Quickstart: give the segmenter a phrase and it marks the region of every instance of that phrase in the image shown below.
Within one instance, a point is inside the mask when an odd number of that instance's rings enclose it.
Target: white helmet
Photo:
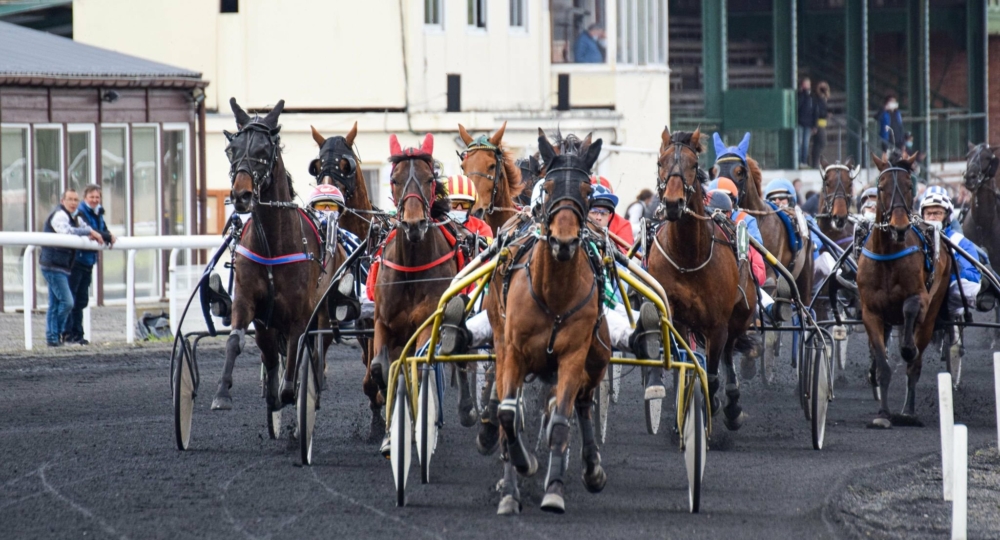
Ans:
[[[926,208],[937,206],[943,208],[948,216],[952,213],[954,208],[950,197],[945,189],[940,186],[930,186],[927,189],[920,203],[920,211],[922,215]]]

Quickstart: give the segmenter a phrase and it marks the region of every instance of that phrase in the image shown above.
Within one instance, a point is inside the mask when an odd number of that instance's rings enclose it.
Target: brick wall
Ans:
[[[988,51],[989,59],[988,80],[989,143],[993,144],[1000,144],[1000,35],[993,35],[989,36]]]

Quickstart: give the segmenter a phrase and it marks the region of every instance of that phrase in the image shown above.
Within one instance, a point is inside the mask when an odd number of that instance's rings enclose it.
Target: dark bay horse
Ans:
[[[1000,150],[985,143],[974,146],[970,144],[966,170],[964,176],[964,185],[972,195],[969,209],[962,224],[963,233],[970,241],[986,250],[992,266],[1000,265],[1000,189],[1000,177],[997,173],[1000,168]],[[1000,305],[995,310],[996,321],[1000,323]],[[994,331],[994,343],[1000,338],[1000,331]]]
[[[420,148],[401,148],[395,135],[390,136],[392,172],[390,177],[393,197],[397,210],[394,228],[381,250],[379,266],[375,280],[374,347],[376,355],[370,364],[365,380],[366,392],[372,380],[385,396],[390,364],[397,359],[403,347],[421,324],[437,309],[439,300],[459,268],[461,252],[454,243],[455,231],[448,231],[446,215],[451,208],[445,186],[438,181],[433,164],[433,135],[427,134]],[[460,403],[460,414],[474,419],[473,404],[466,373],[460,370],[463,394]],[[429,327],[418,337],[417,349],[428,341],[433,328]],[[373,432],[377,422],[383,422],[373,400]],[[388,446],[384,440],[383,450]]]
[[[236,213],[250,213],[251,217],[243,231],[234,263],[235,287],[232,309],[232,330],[226,346],[226,364],[211,408],[224,410],[233,408],[230,391],[235,360],[244,347],[246,330],[252,321],[255,327],[255,337],[267,375],[267,404],[272,411],[294,401],[297,346],[328,279],[345,258],[343,250],[338,247],[334,256],[325,254],[315,224],[293,201],[295,194],[281,155],[278,119],[284,105],[283,99],[263,118],[249,116],[233,98],[230,102],[239,130],[236,134],[226,133],[229,143],[226,150],[231,166],[232,199]],[[280,349],[285,351],[287,363],[282,384],[278,374]],[[329,319],[325,309],[321,309],[319,325],[329,326]],[[324,355],[330,340],[325,340],[320,355]]]
[[[611,354],[607,324],[601,315],[600,295],[596,288],[596,275],[587,252],[585,223],[589,208],[590,172],[600,153],[602,140],[592,143],[589,135],[584,141],[562,146],[559,155],[540,129],[539,148],[548,169],[543,189],[547,192],[540,239],[529,234],[515,242],[516,253],[498,274],[510,285],[491,287],[489,292],[494,300],[488,310],[494,333],[497,393],[501,400],[498,412],[505,461],[502,497],[498,509],[498,514],[516,514],[522,508],[516,474],[531,476],[537,469],[537,459],[526,447],[520,423],[521,406],[518,399],[526,376],[533,375],[555,384],[555,403],[548,424],[549,465],[541,507],[544,511],[565,512],[564,490],[570,432],[570,419],[575,409],[582,438],[583,482],[590,492],[600,492],[608,479],[602,467],[591,414],[594,391],[604,376]]]
[[[511,153],[503,148],[502,141],[506,126],[506,122],[491,137],[484,136],[474,139],[468,133],[463,125],[459,124],[459,134],[467,146],[461,154],[461,165],[463,172],[475,185],[478,197],[472,209],[473,215],[481,218],[489,225],[495,236],[504,224],[518,212],[514,201],[521,194],[523,187],[520,168],[516,166]]]
[[[309,168],[310,174],[316,178],[318,184],[331,184],[340,189],[344,196],[347,210],[340,219],[341,226],[355,235],[363,241],[367,239],[373,207],[369,197],[365,180],[361,170],[361,161],[352,149],[357,132],[357,122],[345,136],[323,137],[315,127],[311,126],[313,139],[319,147],[319,157],[311,162]]]
[[[740,390],[732,359],[738,337],[746,333],[752,321],[758,300],[748,263],[740,264],[730,246],[730,238],[705,214],[703,181],[708,177],[699,169],[698,156],[702,151],[700,131],[670,133],[666,127],[662,134],[658,161],[657,193],[661,202],[657,213],[666,220],[656,233],[652,247],[648,248],[647,263],[649,273],[662,285],[670,300],[675,324],[682,335],[694,332],[705,338],[709,392],[713,401],[712,412],[718,412],[719,366],[721,361],[725,362],[727,376],[725,418],[724,423],[729,430],[738,430],[746,417],[739,404]]]
[[[888,393],[892,368],[888,362],[886,344],[892,325],[902,325],[900,336],[900,353],[907,366],[907,391],[903,409],[904,421],[915,422],[915,388],[921,373],[923,351],[931,340],[937,315],[946,297],[952,261],[946,249],[942,249],[935,259],[933,232],[926,233],[915,226],[910,214],[914,195],[911,171],[920,154],[909,155],[905,154],[893,161],[873,155],[873,159],[879,170],[876,219],[859,261],[857,281],[860,296],[863,320],[876,370],[876,377],[880,392],[880,410],[870,426],[888,430],[892,425],[888,402]]]
[[[818,225],[823,234],[845,249],[852,240],[854,228],[849,219],[851,206],[853,201],[853,183],[855,178],[860,170],[860,166],[855,167],[853,157],[849,157],[845,163],[836,162],[832,164],[828,163],[825,158],[821,158],[821,164],[822,186],[819,197],[819,213],[815,216]]]

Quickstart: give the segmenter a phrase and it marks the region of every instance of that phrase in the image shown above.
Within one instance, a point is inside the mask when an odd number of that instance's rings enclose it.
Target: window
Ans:
[[[442,5],[444,0],[424,0],[424,24],[430,26],[442,26]]]
[[[487,0],[467,0],[468,12],[468,26],[481,29],[486,29],[487,25]]]
[[[128,201],[129,191],[128,186],[130,169],[127,157],[128,132],[126,126],[112,127],[103,124],[100,128],[101,133],[102,193],[102,205],[105,210],[105,222],[110,232],[119,237],[128,235],[129,209]],[[120,300],[126,298],[126,254],[118,249],[103,253],[102,268],[105,300]]]
[[[239,0],[220,0],[220,13],[239,13]]]
[[[132,130],[132,171],[133,211],[132,236],[158,236],[159,197],[157,197],[159,182],[157,152],[158,129],[153,126],[135,126]],[[150,250],[139,250],[135,257],[135,275],[136,297],[159,297],[158,251]]]
[[[667,65],[667,0],[618,0],[617,41],[617,61],[624,64],[645,65]]]
[[[551,0],[552,46],[552,63],[603,63],[607,61],[607,54],[605,36],[606,13],[604,0]]]
[[[380,196],[380,170],[377,168],[362,168],[362,174],[364,178],[370,201],[381,201]]]
[[[509,23],[511,28],[526,29],[526,6],[527,0],[509,0],[510,6]]]
[[[83,197],[83,189],[88,185],[96,182],[94,171],[95,163],[92,152],[93,126],[87,126],[82,128],[70,126],[68,136],[68,187],[77,190]]]
[[[34,131],[33,152],[34,231],[39,232],[44,231],[44,225],[50,215],[60,204],[62,192],[62,131],[60,127],[40,127],[36,125]],[[41,268],[36,263],[36,274],[35,283],[37,294],[36,305],[47,305],[48,291],[46,282],[41,274]],[[40,257],[40,250],[36,250],[37,257]]]
[[[29,230],[28,185],[29,167],[29,140],[27,127],[5,127],[0,130],[0,172],[2,172],[2,189],[0,189],[0,205],[2,205],[2,220],[0,230],[8,232],[25,232]],[[22,255],[25,248],[3,246],[3,302],[6,311],[14,309],[23,305]]]

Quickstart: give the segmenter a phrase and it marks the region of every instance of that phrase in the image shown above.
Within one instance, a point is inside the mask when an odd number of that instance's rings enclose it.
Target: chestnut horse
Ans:
[[[943,249],[934,257],[934,231],[926,233],[916,227],[910,214],[914,193],[911,171],[920,154],[909,155],[905,153],[892,162],[872,156],[880,172],[877,180],[878,198],[875,223],[865,243],[859,263],[857,280],[864,324],[869,340],[871,353],[876,366],[876,377],[880,392],[880,410],[870,426],[888,430],[892,425],[888,402],[888,393],[892,368],[887,359],[886,344],[892,325],[902,325],[900,336],[900,353],[907,366],[907,391],[902,415],[907,422],[915,422],[915,388],[921,373],[923,351],[931,340],[937,315],[946,297],[951,269],[951,256]]]
[[[464,126],[459,124],[459,134],[468,147],[460,154],[463,173],[474,183],[478,196],[472,210],[472,214],[485,220],[496,236],[501,227],[518,212],[514,202],[524,188],[522,181],[520,168],[516,166],[512,154],[503,148],[502,141],[506,126],[506,122],[490,137],[482,136],[476,139],[469,135]]]
[[[570,418],[575,408],[582,438],[583,482],[590,492],[600,492],[608,479],[601,465],[591,413],[594,391],[604,376],[611,354],[607,324],[601,315],[601,294],[596,289],[597,278],[588,255],[586,219],[589,210],[590,172],[599,155],[603,141],[591,143],[590,137],[562,147],[559,155],[540,129],[539,149],[548,168],[544,186],[546,194],[540,239],[531,234],[516,240],[510,249],[516,253],[498,273],[506,285],[490,287],[491,304],[488,313],[494,332],[497,395],[502,399],[497,413],[502,432],[504,479],[498,514],[516,514],[522,509],[516,474],[531,476],[539,466],[534,455],[526,448],[521,426],[522,407],[518,398],[527,375],[555,382],[555,402],[547,428],[550,460],[541,510],[561,513],[565,511],[564,488],[570,433]]]
[[[340,219],[340,225],[363,241],[367,239],[373,206],[370,201],[366,183],[361,170],[361,161],[352,149],[357,132],[357,122],[345,136],[336,136],[326,139],[311,125],[313,139],[320,148],[319,157],[310,163],[309,173],[316,178],[318,184],[330,184],[340,189],[344,196],[347,209]]]
[[[246,329],[254,321],[256,342],[260,350],[268,384],[267,401],[270,411],[295,401],[295,378],[298,342],[333,272],[345,259],[344,250],[338,246],[333,257],[324,253],[315,224],[293,201],[295,195],[281,155],[278,119],[284,105],[283,99],[263,118],[251,118],[232,98],[230,102],[239,130],[236,134],[225,133],[229,141],[226,151],[231,165],[232,199],[236,213],[252,213],[242,234],[234,263],[235,287],[232,309],[232,331],[227,342],[225,367],[212,406],[216,410],[232,409],[231,386],[235,360],[244,347]],[[283,384],[279,385],[279,351],[285,347],[286,365]],[[319,325],[330,326],[327,309],[319,309]],[[319,354],[324,356],[330,340],[326,338]]]
[[[733,354],[738,338],[746,333],[752,321],[758,300],[748,264],[739,264],[725,233],[705,214],[703,181],[707,177],[698,166],[698,156],[702,151],[700,131],[670,133],[666,127],[662,134],[658,162],[657,192],[661,202],[657,213],[667,221],[656,231],[652,247],[648,248],[647,263],[648,271],[663,287],[671,301],[674,322],[682,336],[694,331],[705,339],[708,379],[713,413],[718,411],[719,361],[725,361],[727,379],[726,389],[727,401],[724,423],[729,430],[738,430],[746,418],[739,403],[740,389],[733,363]]]
[[[365,380],[366,390],[373,379],[384,396],[391,363],[398,357],[403,347],[421,324],[436,310],[440,298],[459,269],[460,250],[448,239],[456,234],[448,230],[446,217],[451,205],[444,184],[438,181],[433,164],[433,135],[427,134],[420,148],[402,149],[395,135],[390,136],[392,172],[390,178],[393,197],[397,211],[394,229],[382,247],[377,274],[375,278],[374,347],[376,354],[367,371]],[[459,407],[462,417],[475,420],[474,407],[466,373],[460,370],[462,393]],[[432,328],[427,326],[416,342],[418,348],[429,340]],[[373,401],[372,426],[374,432],[376,422],[383,422],[377,409],[381,404]],[[383,452],[388,448],[387,439],[383,444]]]

